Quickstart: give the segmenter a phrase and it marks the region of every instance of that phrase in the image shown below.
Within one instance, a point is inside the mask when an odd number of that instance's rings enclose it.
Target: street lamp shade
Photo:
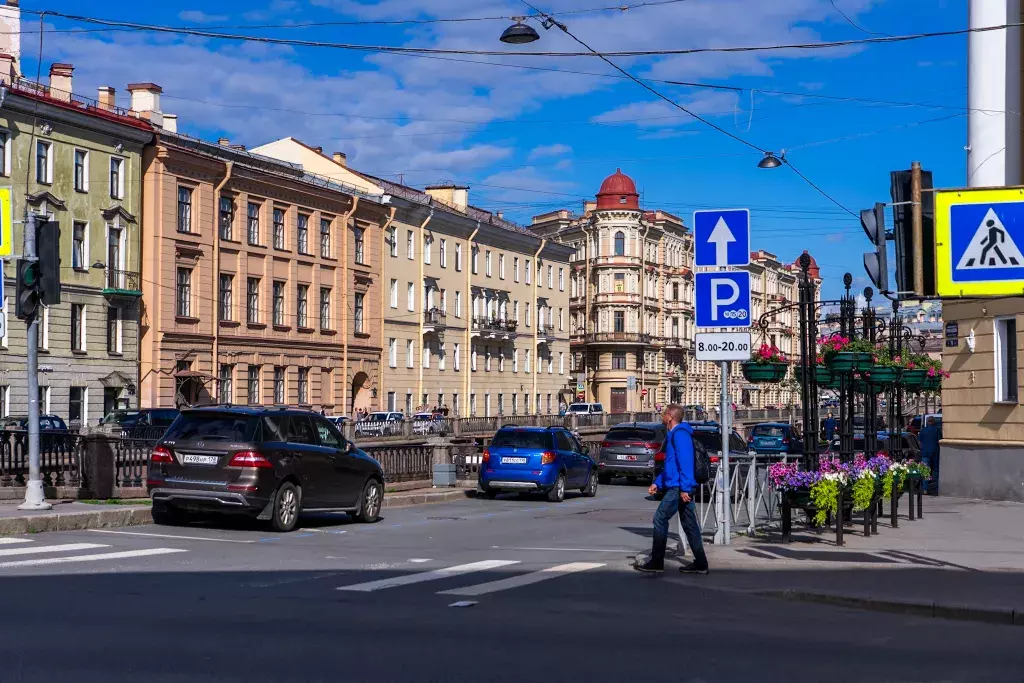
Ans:
[[[783,162],[770,151],[765,153],[765,156],[758,162],[758,168],[763,169],[772,169],[780,167]]]
[[[506,29],[500,37],[500,41],[509,44],[526,44],[539,40],[539,35],[535,29],[521,21],[516,21],[516,23]]]

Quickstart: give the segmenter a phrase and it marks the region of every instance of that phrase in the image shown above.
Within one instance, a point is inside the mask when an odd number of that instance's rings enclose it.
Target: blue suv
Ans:
[[[596,495],[598,483],[597,464],[591,457],[587,448],[565,427],[503,427],[496,432],[487,448],[483,451],[479,477],[479,484],[485,496],[492,498],[502,492],[544,492],[551,503],[564,501],[566,489],[578,489],[588,498]]]

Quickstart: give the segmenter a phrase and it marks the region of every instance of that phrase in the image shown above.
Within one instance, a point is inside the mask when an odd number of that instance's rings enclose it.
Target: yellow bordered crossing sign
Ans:
[[[12,188],[8,187],[0,187],[0,258],[13,256],[13,213]]]
[[[1024,188],[979,188],[975,189],[943,190],[935,192],[936,282],[938,295],[946,297],[1024,295]]]

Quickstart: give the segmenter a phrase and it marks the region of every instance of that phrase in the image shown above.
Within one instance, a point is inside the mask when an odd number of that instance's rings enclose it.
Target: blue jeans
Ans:
[[[700,568],[708,568],[707,558],[704,551],[700,527],[697,519],[695,504],[691,498],[690,503],[681,503],[679,488],[671,488],[666,490],[664,497],[654,515],[654,532],[651,562],[660,567],[664,565],[670,521],[678,513],[681,521],[683,530],[694,557],[694,564]]]

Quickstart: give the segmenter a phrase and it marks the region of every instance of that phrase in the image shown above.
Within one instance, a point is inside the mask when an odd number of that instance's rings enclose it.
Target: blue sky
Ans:
[[[602,179],[619,167],[637,181],[646,208],[669,210],[691,223],[696,208],[750,207],[754,245],[792,261],[804,248],[814,253],[826,278],[826,295],[838,294],[842,271],[854,273],[858,289],[865,284],[860,254],[869,248],[858,223],[786,169],[757,170],[759,155],[654,98],[634,83],[613,76],[611,67],[591,58],[474,57],[470,59],[603,74],[590,76],[406,56],[386,56],[331,49],[272,46],[126,31],[44,33],[44,67],[54,60],[75,64],[75,92],[93,96],[97,85],[113,85],[127,106],[126,83],[152,80],[164,88],[163,110],[179,114],[179,130],[212,139],[223,135],[250,147],[289,134],[329,151],[346,151],[352,167],[417,186],[444,180],[471,184],[471,202],[527,224],[533,215],[559,208],[579,209],[583,199],[594,195]],[[785,150],[793,164],[853,212],[888,199],[889,172],[918,160],[934,172],[937,187],[964,183],[966,128],[966,37],[962,36],[830,50],[674,56],[617,60],[637,76],[746,88],[740,92],[654,84],[665,94],[764,149]],[[252,28],[264,24],[508,16],[527,13],[519,0],[275,0],[163,3],[111,1],[85,6],[78,0],[23,1],[22,6],[116,19],[318,41],[515,51],[496,40],[509,20],[451,23]],[[825,0],[687,0],[659,6],[562,15],[570,30],[599,50],[623,50],[769,44],[866,38]],[[885,35],[964,28],[967,20],[967,0],[835,0],[835,5],[863,29]],[[545,11],[569,12],[638,0],[545,0]],[[25,70],[34,74],[37,18],[23,17]],[[543,39],[523,50],[575,50],[579,48],[556,30],[540,31]],[[819,99],[814,94],[938,106],[905,106]],[[48,28],[80,28],[84,25],[47,18]]]

